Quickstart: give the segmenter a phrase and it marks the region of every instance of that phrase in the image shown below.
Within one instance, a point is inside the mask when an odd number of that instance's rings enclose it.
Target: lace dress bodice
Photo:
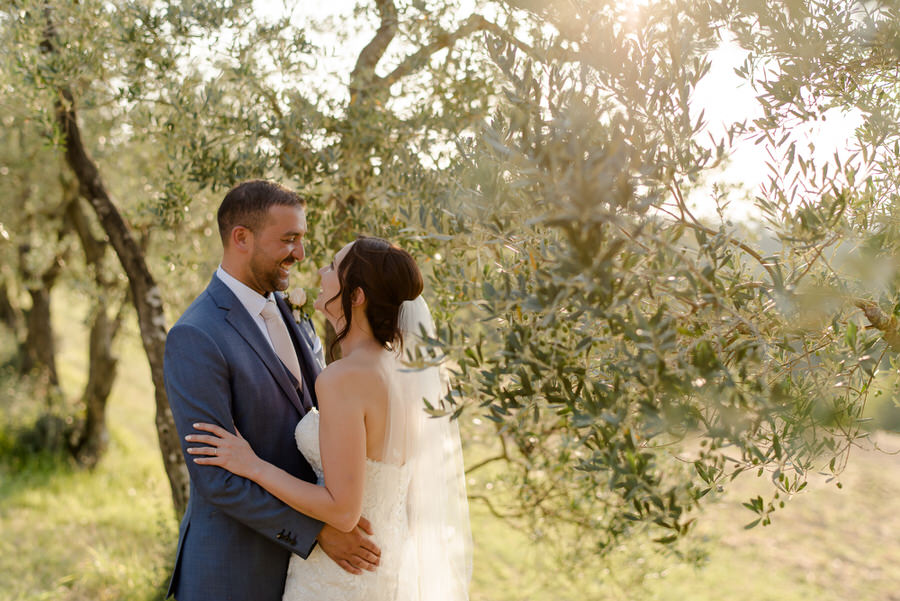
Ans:
[[[406,499],[409,482],[408,470],[404,467],[367,459],[363,492],[362,516],[368,519],[374,532],[372,538],[382,551],[380,566],[374,571],[356,575],[346,572],[335,563],[316,545],[306,561],[295,555],[291,557],[282,601],[303,601],[314,599],[321,601],[391,601],[397,598],[397,588],[401,552],[407,536]],[[295,436],[298,448],[313,468],[321,486],[324,481],[319,441],[319,413],[312,410],[302,418],[296,427]]]

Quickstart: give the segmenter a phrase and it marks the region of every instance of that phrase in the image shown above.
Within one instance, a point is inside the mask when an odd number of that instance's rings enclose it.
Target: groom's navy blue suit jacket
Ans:
[[[276,300],[294,341],[304,380],[301,394],[291,373],[285,368],[243,305],[225,284],[215,276],[205,291],[195,300],[167,335],[165,354],[166,390],[183,450],[187,447],[183,437],[193,431],[192,423],[202,422],[215,423],[233,432],[235,426],[261,458],[307,481],[316,482],[315,474],[296,447],[294,432],[297,422],[315,402],[314,381],[321,369],[313,350],[319,342],[309,322],[298,327],[280,296]],[[190,477],[190,499],[181,525],[175,566],[167,596],[174,594],[178,601],[280,601],[291,551],[305,558],[313,548],[322,523],[296,512],[252,482],[218,467],[197,465],[184,453]]]

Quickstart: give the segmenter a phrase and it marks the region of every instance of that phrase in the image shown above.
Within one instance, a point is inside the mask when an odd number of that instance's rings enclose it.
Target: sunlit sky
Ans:
[[[720,137],[727,124],[746,120],[750,122],[764,113],[751,87],[733,71],[743,63],[747,53],[735,43],[725,43],[712,53],[710,71],[699,83],[692,97],[691,113],[694,120],[703,110],[708,130],[715,137]],[[706,188],[694,192],[691,199],[697,206],[700,213],[714,212],[714,204],[708,200],[713,182],[737,185],[739,189],[729,196],[733,201],[730,213],[735,219],[743,220],[753,217],[753,204],[739,199],[755,194],[770,172],[766,164],[769,159],[765,145],[756,145],[749,141],[742,141],[734,145],[729,162],[719,174],[709,176]],[[811,141],[816,149],[809,155],[820,161],[829,160],[837,151],[843,159],[848,153],[847,142],[856,127],[862,123],[859,113],[845,114],[835,109],[826,113],[827,120],[809,123],[794,129],[790,138],[797,142],[797,147],[806,152]]]
[[[692,122],[703,110],[708,132],[718,139],[728,124],[744,120],[750,121],[762,115],[762,109],[749,85],[737,76],[734,69],[742,64],[747,53],[735,43],[725,43],[712,53],[710,70],[694,91],[691,100]],[[754,207],[748,199],[755,195],[768,175],[766,146],[740,140],[732,150],[727,164],[704,178],[702,185],[689,196],[688,202],[698,215],[713,216],[716,208],[711,198],[713,183],[736,187],[727,194],[730,205],[726,214],[734,220],[745,221],[754,217]],[[828,113],[828,119],[798,127],[791,134],[799,149],[807,150],[809,142],[815,143],[814,157],[825,161],[837,152],[844,157],[847,153],[847,141],[861,121],[859,114],[843,114],[834,110]],[[298,1],[256,0],[255,7],[260,15],[275,16],[290,10],[293,22],[300,27],[312,20],[332,19],[335,29],[351,19],[356,0]],[[327,70],[322,77],[334,77],[349,73],[359,52],[374,34],[377,23],[367,23],[354,39],[340,41],[335,33],[307,32],[313,42],[330,51],[329,58],[322,63]],[[705,144],[710,137],[704,134],[698,140]],[[476,1],[463,2],[475,7]]]

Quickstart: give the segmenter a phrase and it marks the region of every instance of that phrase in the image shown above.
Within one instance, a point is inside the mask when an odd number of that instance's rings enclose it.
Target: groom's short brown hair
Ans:
[[[233,187],[225,196],[218,210],[217,219],[220,236],[224,245],[228,245],[228,240],[234,227],[243,226],[255,232],[261,227],[270,208],[277,205],[290,206],[305,208],[306,202],[302,196],[274,182],[263,180],[249,180],[240,183]]]

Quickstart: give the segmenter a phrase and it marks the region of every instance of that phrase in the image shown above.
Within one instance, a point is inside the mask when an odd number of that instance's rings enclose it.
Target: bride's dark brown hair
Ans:
[[[384,239],[364,236],[357,239],[350,247],[338,267],[339,292],[327,301],[326,305],[340,298],[345,323],[330,346],[329,352],[333,354],[335,346],[347,336],[351,325],[353,295],[357,289],[362,289],[366,300],[365,314],[375,339],[386,349],[394,349],[398,344],[402,346],[402,336],[398,322],[400,306],[404,301],[416,299],[423,291],[423,278],[417,265],[409,253]]]

